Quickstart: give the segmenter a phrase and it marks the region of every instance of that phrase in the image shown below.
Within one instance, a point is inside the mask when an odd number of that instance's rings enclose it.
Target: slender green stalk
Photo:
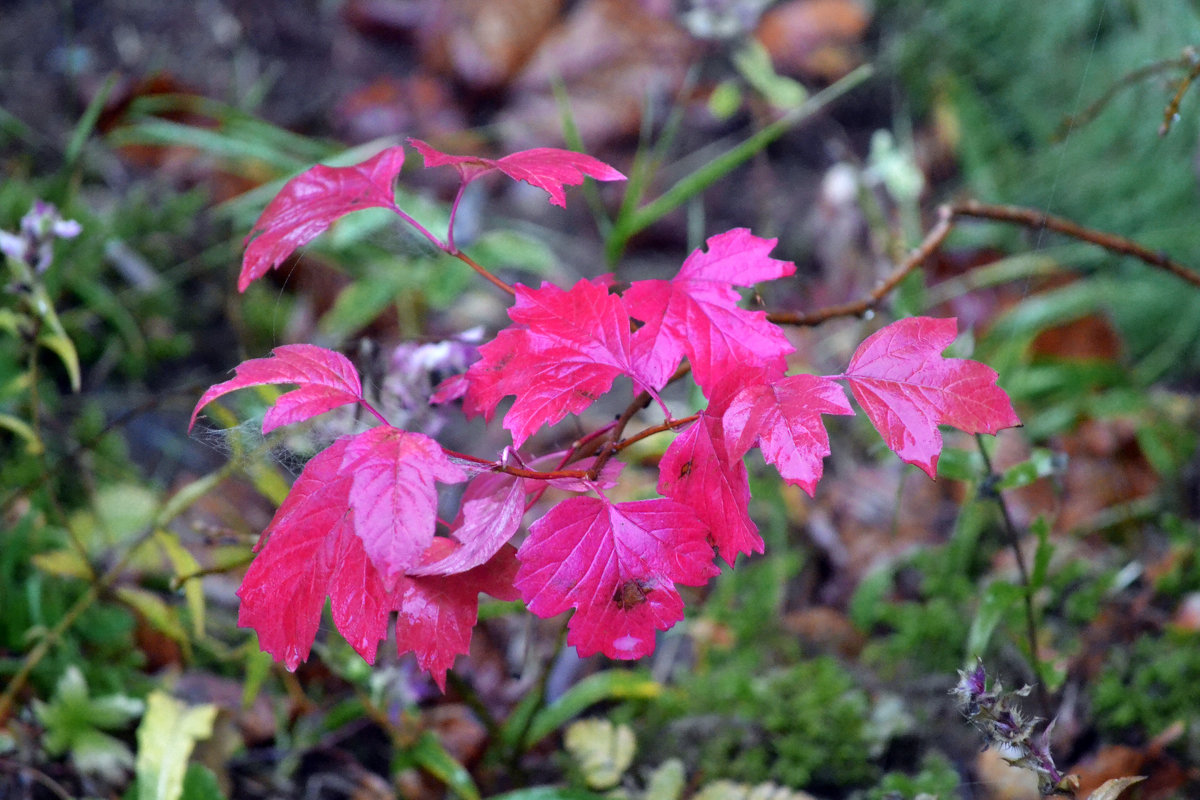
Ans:
[[[987,495],[995,500],[1000,510],[1008,543],[1014,554],[1020,576],[1023,589],[1026,634],[1031,667],[1036,680],[1035,688],[1042,715],[1046,718],[1050,718],[1051,706],[1050,699],[1038,654],[1038,629],[1033,599],[1033,588],[1029,572],[1020,544],[1020,536],[1002,493],[991,487],[999,477],[994,470],[992,462],[980,434],[976,434],[975,438],[986,470],[984,488]]]
[[[615,263],[621,256],[630,238],[703,191],[761,151],[788,131],[809,118],[869,78],[873,72],[871,65],[863,65],[850,73],[836,83],[816,94],[803,104],[750,136],[742,142],[680,180],[656,199],[628,214],[622,214],[615,224],[607,245],[607,257],[610,264]]]

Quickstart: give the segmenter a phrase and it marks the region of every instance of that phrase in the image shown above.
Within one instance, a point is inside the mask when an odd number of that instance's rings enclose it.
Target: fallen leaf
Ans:
[[[1146,776],[1132,776],[1128,777],[1116,778],[1107,781],[1089,796],[1088,800],[1116,800],[1126,788],[1142,781],[1146,780]]]
[[[499,116],[498,125],[506,146],[512,149],[563,142],[562,112],[553,91],[560,80],[566,89],[574,122],[590,149],[621,137],[636,135],[647,102],[668,101],[680,91],[697,47],[689,35],[672,21],[650,11],[636,0],[588,0],[579,4],[545,38],[513,83],[513,103]]]
[[[771,56],[773,63],[780,72],[830,82],[842,77],[863,61],[860,43],[870,21],[868,10],[858,0],[791,0],[775,6],[763,15],[755,34]]]

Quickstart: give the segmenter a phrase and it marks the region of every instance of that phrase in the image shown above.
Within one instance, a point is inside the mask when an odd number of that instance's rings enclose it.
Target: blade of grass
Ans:
[[[750,136],[742,142],[681,179],[659,197],[616,221],[612,235],[609,239],[606,254],[610,264],[615,263],[621,256],[630,238],[677,208],[747,161],[792,128],[815,115],[819,111],[869,78],[873,71],[871,65],[863,65],[812,97],[802,105]]]

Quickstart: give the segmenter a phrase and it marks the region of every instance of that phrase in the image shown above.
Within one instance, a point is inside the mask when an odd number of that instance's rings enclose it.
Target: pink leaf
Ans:
[[[741,298],[732,286],[744,286],[793,274],[795,265],[767,257],[776,242],[751,235],[747,229],[735,229],[708,239],[707,250],[695,250],[685,261],[676,277],[670,281],[654,280],[635,281],[622,295],[630,315],[646,323],[635,333],[633,345],[637,363],[654,388],[661,388],[686,354],[698,385],[708,394],[724,373],[742,366],[771,363],[794,349],[779,327],[767,321],[765,312],[744,310],[738,306]]]
[[[354,516],[354,532],[362,541],[368,556],[383,578],[386,587],[392,587],[400,574],[417,565],[433,540],[436,523],[437,495],[434,482],[455,483],[467,480],[467,473],[451,462],[437,443],[423,434],[408,432],[388,426],[379,426],[350,438],[339,472],[353,476],[348,501]]]
[[[355,533],[356,520],[351,498],[354,473],[346,471],[347,462],[354,462],[354,450],[363,446],[358,437],[344,437],[310,460],[265,532],[265,544],[249,568],[237,595],[241,598],[239,625],[256,629],[262,647],[293,671],[310,653],[328,595],[335,627],[367,662],[373,664],[379,641],[385,637],[390,612],[398,610],[397,637],[400,653],[415,651],[420,665],[444,688],[445,673],[458,654],[467,652],[481,590],[506,601],[518,598],[513,582],[517,570],[513,547],[502,548],[485,563],[458,574],[426,578],[399,576],[394,592],[387,591],[381,574],[368,556],[361,537]],[[426,556],[437,558],[445,553],[427,551]]]
[[[701,585],[717,572],[707,540],[707,528],[688,507],[667,499],[613,503],[606,498],[574,497],[560,503],[533,525],[517,556],[521,563],[515,583],[531,612],[546,618],[574,608],[567,640],[584,657],[600,651],[614,659],[635,659],[654,651],[656,630],[666,630],[683,617],[683,602],[674,584]]]
[[[732,458],[727,450],[721,419],[702,411],[698,419],[672,442],[660,461],[659,493],[692,509],[710,529],[711,544],[725,561],[733,566],[738,554],[763,553],[764,545],[749,514],[750,491],[747,471],[740,457]]]
[[[438,559],[408,570],[409,576],[447,575],[465,572],[485,563],[518,531],[525,512],[525,484],[523,480],[504,473],[483,473],[472,480],[464,492],[460,510],[451,527],[450,550]]]
[[[644,380],[631,363],[629,321],[618,297],[610,295],[604,282],[582,280],[567,291],[545,282],[539,290],[516,285],[516,304],[508,311],[514,325],[500,332],[494,340],[479,347],[480,357],[466,373],[470,385],[464,399],[464,412],[489,417],[505,395],[515,395],[516,399],[504,420],[504,427],[511,431],[517,448],[543,424],[553,425],[569,413],[579,414],[610,389],[613,381],[620,374],[630,375],[638,385]]]
[[[351,440],[342,438],[310,460],[264,533],[265,544],[250,566],[237,593],[241,600],[238,624],[256,630],[261,647],[292,670],[308,657],[319,623],[327,594],[337,594],[333,607],[340,631],[363,658],[372,663],[378,642],[384,635],[391,603],[376,571],[367,558],[360,539],[355,535],[348,503],[352,476],[341,471],[341,463]]]
[[[445,691],[445,675],[457,656],[468,652],[472,629],[477,622],[479,593],[483,592],[502,600],[516,600],[519,596],[513,585],[517,565],[513,547],[505,545],[487,562],[468,571],[452,575],[402,578],[395,594],[397,648],[399,653],[414,652],[419,666],[431,675],[441,689]]]
[[[256,385],[290,383],[300,387],[280,396],[264,416],[263,429],[264,434],[280,426],[301,421],[349,403],[362,401],[362,388],[357,372],[349,360],[339,353],[309,344],[295,344],[274,348],[273,357],[245,361],[235,369],[235,377],[208,389],[194,408],[189,426],[190,431],[201,409],[214,400],[232,391]]]
[[[464,183],[468,183],[493,170],[499,170],[510,177],[547,191],[552,204],[565,207],[564,185],[580,185],[586,175],[604,181],[624,180],[625,176],[613,168],[590,156],[570,151],[551,148],[540,148],[522,151],[497,159],[491,159],[473,156],[458,156],[442,153],[421,140],[409,139],[409,143],[422,154],[426,168],[451,165],[458,170]]]
[[[835,377],[847,380],[855,397],[889,447],[905,461],[919,467],[933,478],[943,442],[937,425],[949,425],[970,433],[996,434],[1000,429],[1020,425],[1007,394],[996,384],[997,373],[985,365],[971,360],[943,358],[940,353],[954,341],[957,329],[956,320],[915,317],[897,321],[868,337],[857,349],[845,374]]]
[[[828,436],[820,414],[853,415],[853,411],[841,387],[826,378],[803,374],[788,377],[771,384],[762,383],[744,388],[730,404],[722,419],[730,456],[739,459],[755,444],[760,445],[765,460],[776,466],[785,481],[802,487],[811,497],[823,471],[822,459],[830,453]]]
[[[436,388],[429,401],[432,405],[438,405],[462,398],[465,394],[469,385],[465,374],[457,374],[444,379]]]
[[[393,181],[402,168],[404,160],[403,148],[396,145],[359,164],[346,167],[315,166],[288,181],[267,206],[246,238],[247,245],[238,282],[239,291],[244,291],[250,283],[281,263],[297,248],[306,244],[328,228],[333,221],[353,211],[371,207],[395,208]]]

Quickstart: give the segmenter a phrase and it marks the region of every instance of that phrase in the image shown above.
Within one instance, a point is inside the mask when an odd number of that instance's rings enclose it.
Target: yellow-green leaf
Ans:
[[[156,689],[148,698],[146,713],[137,731],[138,751],[136,761],[138,800],[179,800],[182,793],[184,777],[189,757],[197,741],[209,738],[217,712],[216,706],[211,704],[191,707]]]
[[[140,613],[152,627],[160,631],[181,644],[185,650],[190,652],[190,641],[176,610],[164,602],[161,597],[154,593],[137,587],[124,586],[116,590],[117,597]]]
[[[577,763],[588,786],[593,789],[602,790],[616,786],[632,762],[636,749],[636,739],[633,730],[625,724],[615,725],[609,720],[596,718],[576,721],[567,728],[564,741],[565,746]]]
[[[42,442],[32,427],[23,420],[10,414],[0,414],[0,427],[8,430],[26,442],[25,448],[27,453],[31,455],[40,455],[44,449]]]
[[[91,568],[85,559],[76,551],[69,548],[32,555],[32,562],[41,570],[49,574],[84,579],[90,579],[92,575]]]
[[[198,577],[187,577],[196,575],[200,570],[200,564],[190,552],[184,547],[175,534],[164,530],[158,530],[155,534],[156,539],[171,563],[177,579],[183,579],[182,587],[192,622],[192,635],[198,638],[204,636],[205,614],[205,602],[202,579]]]

